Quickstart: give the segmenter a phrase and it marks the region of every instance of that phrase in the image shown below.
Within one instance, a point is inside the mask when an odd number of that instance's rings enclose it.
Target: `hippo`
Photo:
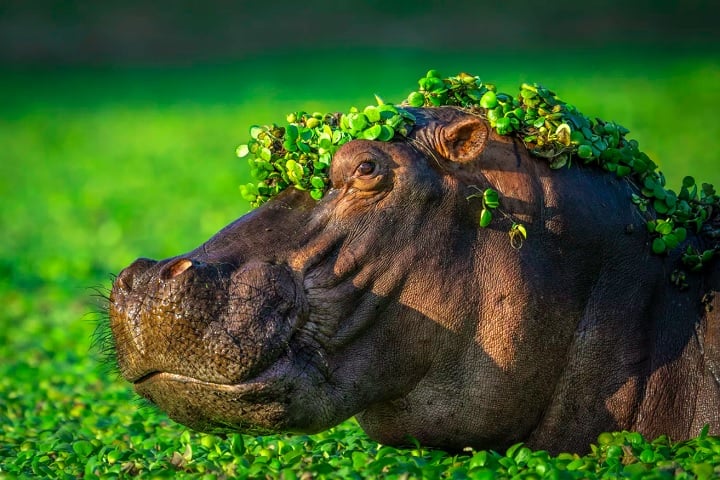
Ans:
[[[708,425],[711,434],[720,434],[720,271],[717,260],[701,273],[688,275],[684,292],[670,281],[684,245],[664,255],[653,255],[645,223],[653,210],[643,213],[629,201],[637,186],[594,167],[578,164],[557,170],[532,155],[520,139],[497,134],[483,117],[454,107],[413,108],[416,124],[406,137],[391,141],[353,140],[338,149],[330,167],[331,186],[320,202],[292,187],[227,226],[193,251],[165,260],[138,259],[116,276],[109,300],[110,323],[120,373],[137,391],[179,423],[203,432],[240,432],[254,434],[321,432],[353,416],[371,439],[390,445],[420,444],[455,451],[468,447],[500,450],[518,442],[551,452],[586,451],[603,431],[632,430],[651,438],[664,434],[675,440],[691,438]],[[486,229],[477,226],[481,204],[472,194],[489,187],[498,191],[502,212]],[[517,221],[528,233],[521,243],[508,238],[508,230]],[[706,247],[714,240],[690,233],[684,243]]]

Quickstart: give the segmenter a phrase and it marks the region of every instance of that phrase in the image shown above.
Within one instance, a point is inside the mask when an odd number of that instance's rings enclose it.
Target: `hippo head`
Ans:
[[[579,347],[575,331],[589,313],[602,317],[605,306],[593,299],[606,266],[628,266],[627,283],[603,285],[605,294],[616,296],[607,318],[621,309],[626,316],[651,307],[639,293],[653,281],[649,265],[641,275],[631,262],[647,249],[640,235],[616,236],[615,231],[638,221],[627,201],[629,186],[599,179],[592,170],[577,168],[551,172],[545,163],[531,158],[521,141],[495,134],[484,119],[450,107],[412,110],[418,121],[406,139],[389,142],[353,140],[336,151],[331,167],[331,188],[318,203],[302,190],[290,189],[232,223],[195,250],[165,261],[138,259],[115,279],[110,298],[110,321],[121,375],[140,393],[179,422],[204,432],[237,431],[255,433],[322,431],[354,415],[372,439],[402,445],[410,435],[425,444],[453,448],[496,448],[533,437],[543,424],[548,438],[562,437],[561,408],[585,397],[582,414],[574,417],[576,432],[584,432],[583,420],[604,421],[598,428],[621,426],[622,415],[610,407],[635,391],[618,390],[631,375],[621,368],[602,373],[621,336],[613,322],[590,358],[568,361]],[[472,195],[489,187],[499,190],[501,207],[488,229],[477,226],[482,203]],[[526,226],[529,238],[519,250],[506,233],[515,221]],[[599,180],[614,191],[610,194],[590,193]],[[573,387],[576,396],[557,401],[557,393]],[[599,334],[586,325],[582,333],[590,339]],[[615,239],[611,249],[604,233],[612,230]],[[631,337],[638,333],[630,327],[622,335]],[[571,221],[567,219],[594,218],[598,221]],[[630,348],[627,364],[636,361]]]

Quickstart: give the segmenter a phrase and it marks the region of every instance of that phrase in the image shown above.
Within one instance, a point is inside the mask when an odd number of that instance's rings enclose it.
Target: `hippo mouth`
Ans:
[[[303,294],[288,266],[260,263],[245,264],[239,267],[206,264],[182,258],[163,262],[140,260],[118,275],[111,294],[110,309],[111,328],[115,339],[117,362],[123,377],[133,384],[137,393],[168,413],[171,418],[194,429],[205,431],[224,431],[229,428],[251,431],[275,429],[284,409],[279,402],[290,364],[288,357],[293,355],[291,340],[304,323]]]

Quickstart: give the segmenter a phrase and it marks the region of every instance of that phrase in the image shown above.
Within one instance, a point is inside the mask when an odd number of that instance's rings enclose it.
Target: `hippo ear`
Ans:
[[[477,159],[485,147],[489,133],[487,123],[479,118],[470,116],[466,116],[457,121],[444,127],[439,137],[440,143],[438,150],[444,157],[454,162],[464,163]]]

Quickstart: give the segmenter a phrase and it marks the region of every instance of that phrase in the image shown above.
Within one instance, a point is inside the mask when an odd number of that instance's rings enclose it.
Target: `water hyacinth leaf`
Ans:
[[[296,184],[300,184],[304,173],[302,166],[294,160],[288,160],[285,166],[287,173],[288,177],[292,182]]]
[[[497,208],[499,205],[499,195],[497,191],[493,189],[489,188],[483,191],[483,201],[484,205],[488,208]]]
[[[630,167],[622,165],[618,165],[616,172],[617,176],[622,177],[630,175],[632,173],[632,169]]]
[[[430,96],[428,99],[431,105],[436,107],[440,106],[444,104],[444,99],[437,96]]]
[[[80,440],[73,443],[72,446],[73,451],[83,458],[88,457],[92,453],[94,446],[88,441],[84,440]]]
[[[389,141],[393,139],[395,133],[393,128],[390,126],[386,125],[382,125],[381,127],[381,131],[377,138],[377,140],[385,142]]]
[[[671,222],[660,220],[658,220],[655,229],[656,232],[662,235],[666,235],[672,232],[673,230],[673,225]]]
[[[491,91],[487,91],[480,99],[480,106],[487,109],[494,109],[498,105],[498,101],[495,92]]]
[[[418,92],[412,92],[408,97],[407,101],[410,106],[418,108],[423,106],[425,102],[425,96],[422,94]]]
[[[586,145],[580,145],[577,152],[579,157],[583,159],[590,159],[593,155],[592,149],[590,146]]]
[[[666,251],[666,247],[665,243],[662,238],[656,238],[653,240],[652,247],[652,251],[656,254],[661,254],[665,252]]]
[[[497,133],[501,135],[506,135],[512,131],[512,125],[509,118],[505,117],[497,119],[496,126]]]
[[[348,119],[350,129],[355,132],[362,131],[368,126],[368,118],[363,114],[357,113],[359,114],[351,114]]]
[[[283,147],[286,151],[290,152],[294,152],[298,150],[298,146],[296,142],[290,141],[289,139],[285,139],[283,143]]]
[[[715,255],[715,250],[706,250],[702,253],[701,257],[701,261],[704,265],[705,264],[709,263]]]
[[[663,186],[659,184],[656,184],[653,190],[653,196],[658,199],[661,200],[665,199],[666,195],[666,192]]]
[[[362,138],[369,140],[374,140],[378,138],[382,132],[382,126],[377,124],[368,128],[362,132]]]
[[[242,158],[246,157],[250,152],[247,144],[242,144],[237,147],[236,152],[237,157]]]
[[[270,161],[272,157],[272,152],[269,148],[265,147],[260,150],[260,152],[259,157],[264,160],[266,161]]]
[[[301,128],[303,129],[299,129],[299,137],[302,141],[306,142],[311,140],[312,139],[314,135],[314,131],[310,128],[306,127]]]
[[[489,226],[492,220],[492,214],[490,210],[485,208],[484,207],[481,211],[479,223],[480,227],[486,228],[485,227]]]
[[[334,145],[339,145],[343,144],[346,140],[345,139],[342,131],[340,130],[334,130],[332,134],[332,141]]]
[[[369,106],[365,108],[363,112],[366,116],[369,122],[374,123],[380,121],[381,117],[380,111],[377,107],[373,106]]]
[[[551,160],[550,167],[552,169],[556,170],[561,168],[567,165],[568,163],[568,156],[566,155],[559,155]]]
[[[657,199],[655,199],[653,203],[654,208],[658,214],[665,214],[668,212],[668,208],[666,204],[663,200]]]
[[[324,181],[322,177],[316,175],[312,177],[310,182],[313,187],[317,189],[324,189],[325,185]]]
[[[470,89],[465,92],[466,96],[472,100],[477,101],[481,99],[483,94],[482,94],[480,90],[476,89]]]
[[[299,131],[298,126],[292,123],[286,127],[285,132],[285,136],[286,140],[289,140],[293,142],[297,139],[299,135]]]
[[[318,147],[322,149],[327,150],[331,149],[333,145],[333,141],[332,136],[325,133],[324,133],[319,136],[318,141]]]
[[[665,244],[667,251],[672,250],[678,246],[680,242],[676,235],[672,233],[665,235],[661,238]]]
[[[250,127],[250,136],[254,139],[258,139],[259,135],[264,132],[264,128],[261,127],[256,125],[254,125]]]
[[[255,183],[250,183],[245,185],[241,185],[240,188],[241,195],[244,199],[248,201],[253,202],[259,194],[258,188]]]

